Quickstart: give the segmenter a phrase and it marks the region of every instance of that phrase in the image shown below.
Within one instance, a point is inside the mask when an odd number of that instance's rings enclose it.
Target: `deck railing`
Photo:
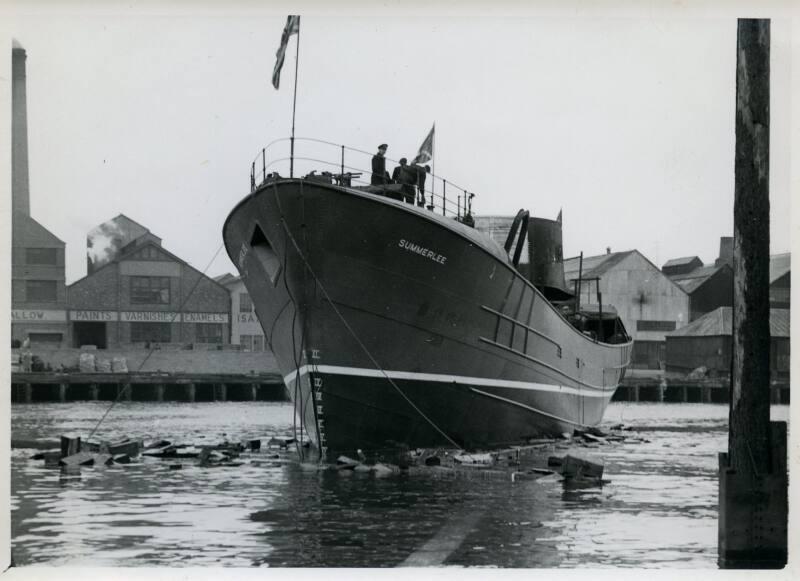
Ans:
[[[294,157],[290,156],[291,138],[280,138],[265,146],[252,161],[250,169],[250,181],[251,193],[267,182],[291,176],[327,180],[342,186],[360,188],[370,186],[372,181],[371,160],[374,153],[319,139],[296,137],[294,141]],[[418,193],[417,186],[411,185],[417,205],[424,206],[429,210],[472,225],[472,202],[475,195],[464,188],[432,173],[426,173],[424,189]],[[386,157],[387,171],[392,164],[399,165],[397,160]],[[390,185],[388,189],[398,189]],[[377,189],[381,186],[371,186]]]

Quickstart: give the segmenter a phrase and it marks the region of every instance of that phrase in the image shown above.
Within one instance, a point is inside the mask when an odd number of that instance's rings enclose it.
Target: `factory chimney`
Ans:
[[[13,39],[12,50],[12,206],[13,211],[21,211],[30,217],[29,175],[28,170],[28,150],[26,88],[26,51],[17,41]]]
[[[719,256],[715,262],[715,266],[720,266],[727,263],[729,266],[733,267],[734,240],[733,237],[720,237],[720,247]]]

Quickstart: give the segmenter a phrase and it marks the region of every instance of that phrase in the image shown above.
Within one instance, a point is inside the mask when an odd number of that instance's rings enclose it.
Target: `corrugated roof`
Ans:
[[[582,270],[581,274],[582,278],[591,278],[601,276],[611,268],[636,251],[633,250],[629,251],[617,252],[583,258]],[[580,258],[571,258],[564,261],[564,271],[566,280],[574,280],[578,278],[580,262]]]
[[[666,334],[668,337],[689,336],[723,336],[732,335],[732,307],[720,307],[706,314],[686,326]],[[789,309],[770,309],[770,337],[789,337],[790,323]]]
[[[770,256],[770,264],[769,268],[770,274],[770,284],[784,275],[791,270],[791,253],[774,255]]]
[[[700,259],[696,256],[691,256],[685,257],[671,259],[666,262],[661,269],[676,266],[680,266],[687,265],[694,261],[699,261]]]
[[[688,293],[692,293],[721,269],[730,267],[725,264],[718,266],[703,266],[695,269],[688,273],[680,274],[669,276],[671,280],[680,286]]]

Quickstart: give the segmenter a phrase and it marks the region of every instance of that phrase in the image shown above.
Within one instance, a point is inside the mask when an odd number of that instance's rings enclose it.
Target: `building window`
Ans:
[[[25,248],[26,264],[33,265],[57,265],[57,248]]]
[[[257,351],[259,352],[264,351],[264,337],[261,335],[253,335],[253,351]]]
[[[130,322],[131,330],[131,342],[146,342],[169,343],[171,340],[171,327],[170,323]]]
[[[51,280],[26,280],[26,300],[30,302],[57,302],[57,281]]]
[[[159,252],[156,248],[151,246],[147,246],[141,250],[137,253],[136,258],[140,259],[149,260],[158,260],[162,257]]]
[[[676,321],[641,320],[637,320],[637,331],[662,331],[666,332],[676,330]]]
[[[253,335],[240,335],[240,344],[244,350],[248,351],[252,351],[253,347]]]
[[[248,313],[252,312],[253,306],[251,298],[248,293],[239,293],[239,300],[240,301],[239,308],[239,313]]]
[[[131,279],[131,293],[130,302],[133,304],[170,304],[170,277],[164,277],[132,276]]]
[[[223,335],[223,325],[216,323],[195,323],[196,331],[196,342],[201,343],[206,343],[221,344]]]

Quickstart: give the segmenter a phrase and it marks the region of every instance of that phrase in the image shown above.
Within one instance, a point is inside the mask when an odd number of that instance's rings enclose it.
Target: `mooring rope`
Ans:
[[[206,272],[213,263],[224,246],[223,242],[216,251],[211,259],[202,272],[202,276],[199,277],[190,290],[169,322],[171,325],[180,312],[181,314],[184,307],[203,278]],[[87,442],[93,435],[125,392],[132,386],[128,381],[123,388],[118,390],[117,397],[112,402],[103,415],[94,427],[87,437]],[[152,345],[134,373],[140,372],[144,365],[153,353],[155,349]]]

